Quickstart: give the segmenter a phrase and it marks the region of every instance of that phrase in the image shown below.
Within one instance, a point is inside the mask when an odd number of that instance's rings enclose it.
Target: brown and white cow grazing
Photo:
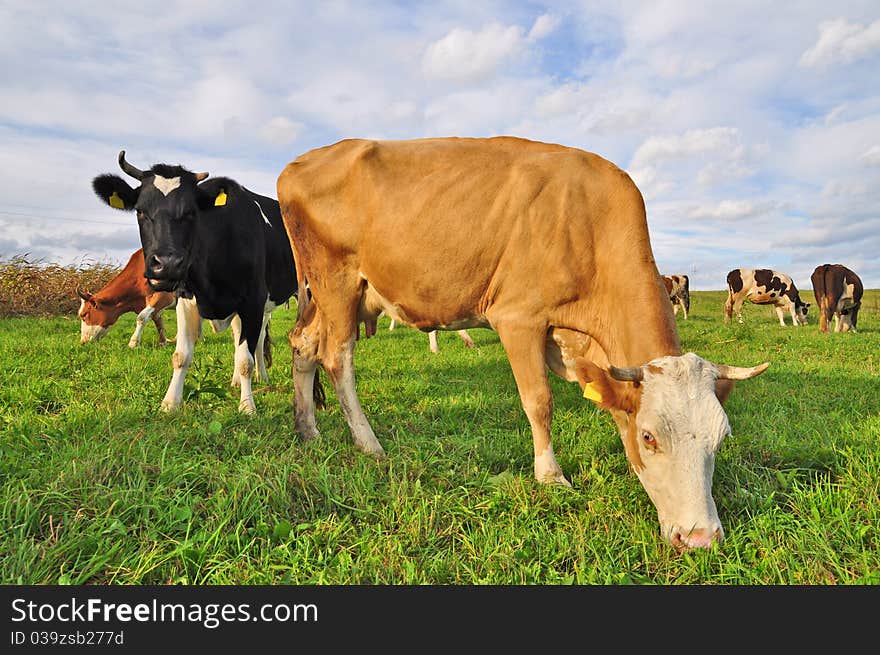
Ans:
[[[662,275],[663,282],[670,300],[673,305],[673,312],[676,317],[680,307],[683,311],[683,317],[687,320],[690,307],[689,288],[689,279],[687,275]]]
[[[833,315],[834,323],[834,332],[856,332],[857,320],[864,289],[861,279],[851,270],[839,264],[824,264],[816,267],[811,277],[815,297],[820,313],[820,332],[828,332],[828,323]]]
[[[136,326],[128,344],[131,349],[139,346],[146,321],[152,318],[158,332],[159,345],[166,345],[166,338],[161,313],[163,309],[174,306],[176,298],[174,293],[155,291],[149,287],[145,274],[145,266],[142,248],[138,249],[131,256],[123,270],[100,290],[94,294],[77,290],[81,301],[78,314],[81,320],[81,344],[100,340],[120,316],[128,312],[137,312]]]
[[[774,306],[780,323],[784,328],[786,324],[784,320],[785,311],[789,312],[794,326],[806,325],[809,303],[805,303],[800,299],[798,290],[791,278],[786,274],[770,269],[753,269],[739,268],[730,271],[727,275],[728,296],[724,308],[724,323],[730,322],[733,312],[737,316],[739,323],[743,323],[741,311],[743,303],[747,298],[752,304],[763,305],[769,304]]]
[[[740,368],[717,365],[681,350],[674,316],[652,254],[642,196],[627,174],[599,156],[576,149],[509,137],[485,139],[443,138],[396,141],[347,140],[305,153],[287,166],[277,180],[278,196],[294,253],[300,286],[308,281],[313,298],[302,306],[289,338],[293,353],[295,429],[304,439],[318,434],[311,388],[319,363],[332,381],[356,445],[365,452],[384,455],[356,394],[353,355],[359,321],[376,319],[380,312],[423,330],[486,327],[496,330],[508,357],[534,437],[534,476],[541,482],[568,483],[554,455],[550,434],[553,401],[546,368],[581,386],[586,396],[611,413],[618,427],[628,459],[658,511],[662,536],[679,547],[707,547],[724,537],[711,491],[715,454],[731,428],[719,399],[727,398],[733,380],[755,377],[768,367]],[[637,320],[618,309],[623,295],[641,309]]]

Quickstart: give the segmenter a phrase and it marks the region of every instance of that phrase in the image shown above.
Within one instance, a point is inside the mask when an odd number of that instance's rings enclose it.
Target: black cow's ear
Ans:
[[[230,187],[229,181],[222,178],[214,178],[198,185],[198,207],[203,211],[225,206],[227,204]]]
[[[114,208],[122,210],[133,210],[137,201],[141,187],[134,189],[125,181],[117,175],[105,174],[94,178],[92,183],[93,189],[97,196],[107,204]]]

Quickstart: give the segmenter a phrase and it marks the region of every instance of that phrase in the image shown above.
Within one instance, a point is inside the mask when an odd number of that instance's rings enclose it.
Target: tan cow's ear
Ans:
[[[584,392],[584,397],[591,400],[601,407],[608,410],[616,409],[628,412],[634,412],[637,406],[636,398],[637,392],[636,388],[637,384],[615,380],[608,372],[587,359],[578,357],[575,361],[575,373]]]

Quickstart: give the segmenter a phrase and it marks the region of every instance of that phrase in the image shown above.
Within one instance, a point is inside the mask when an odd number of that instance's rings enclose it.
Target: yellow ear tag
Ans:
[[[123,200],[118,196],[117,192],[114,191],[109,198],[109,202],[110,206],[119,209],[125,209],[125,205]]]
[[[603,398],[601,394],[594,384],[591,382],[585,385],[583,393],[583,397],[598,403],[602,402]]]
[[[224,189],[221,188],[218,194],[215,199],[214,206],[222,206],[226,204],[227,200],[227,195]]]

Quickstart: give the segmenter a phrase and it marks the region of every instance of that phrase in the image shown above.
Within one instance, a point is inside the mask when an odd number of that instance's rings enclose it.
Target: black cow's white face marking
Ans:
[[[153,182],[153,186],[165,196],[167,197],[172,191],[180,186],[181,180],[179,176],[171,178],[166,178],[157,174],[154,177]]]

